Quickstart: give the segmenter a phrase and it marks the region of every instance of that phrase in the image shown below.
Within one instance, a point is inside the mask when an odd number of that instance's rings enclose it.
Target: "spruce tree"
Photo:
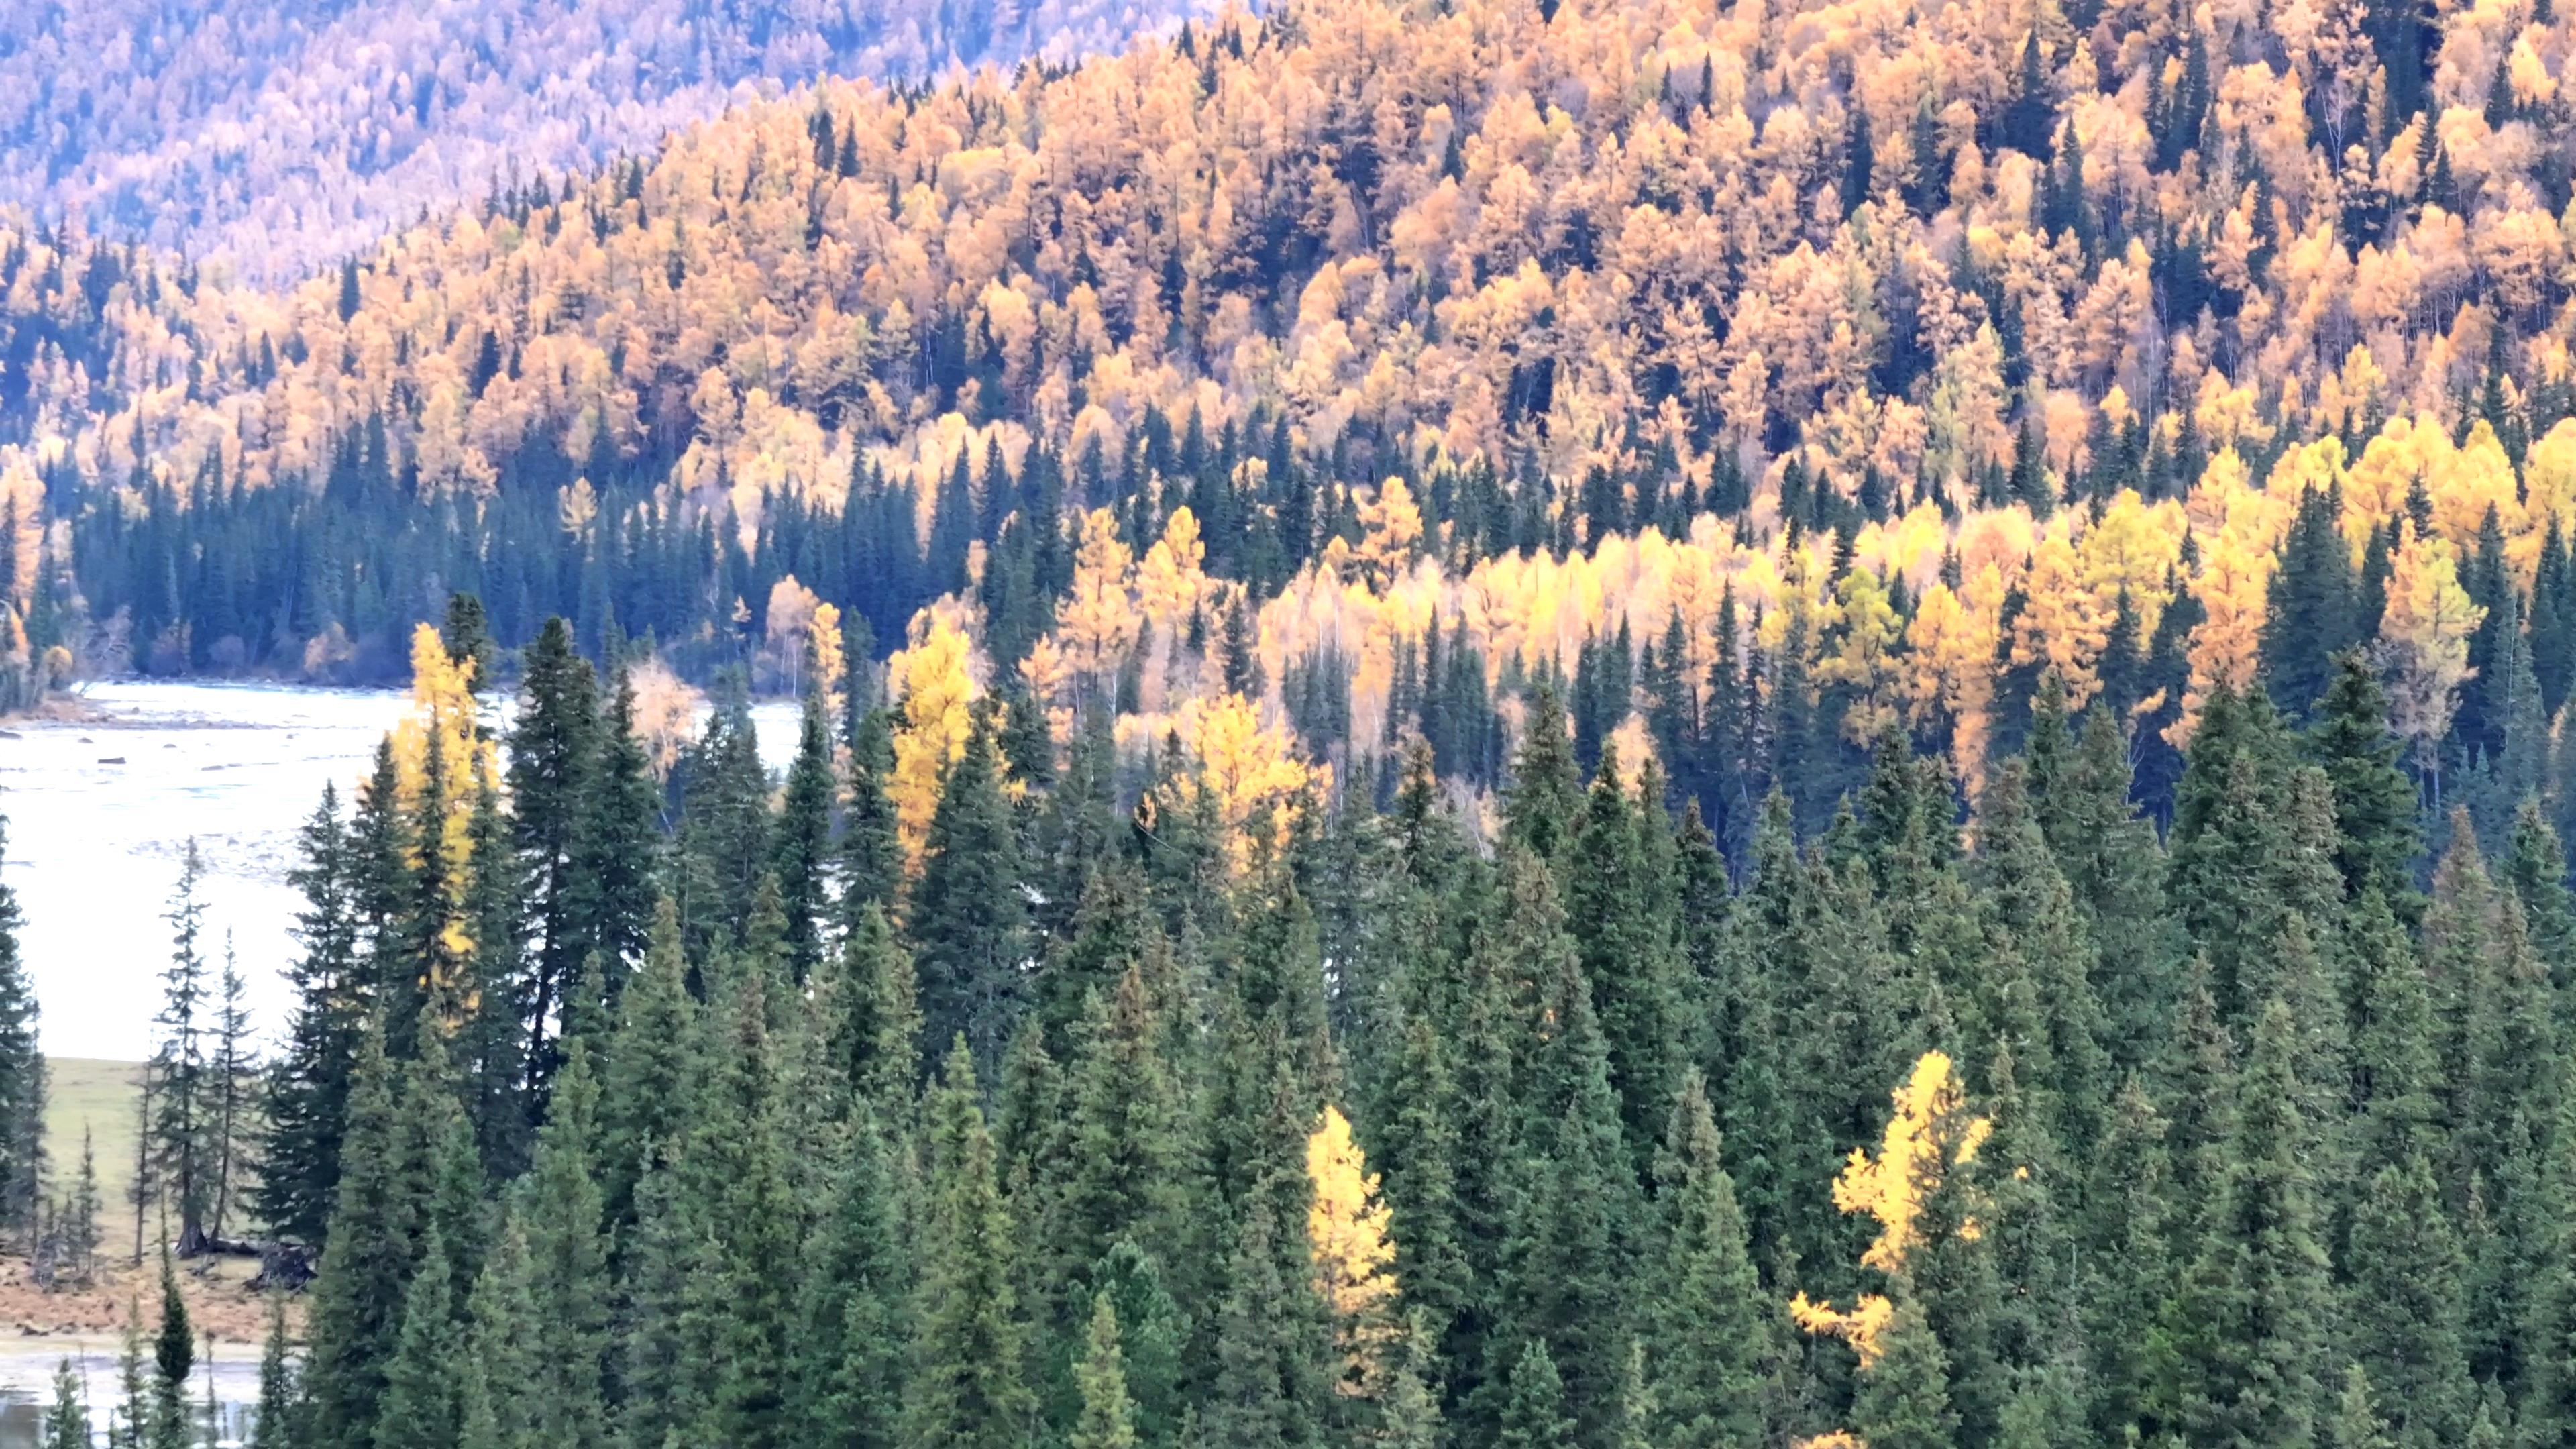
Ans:
[[[424,1229],[420,1184],[401,1150],[393,1069],[385,1057],[381,1023],[372,1023],[361,1037],[353,1073],[336,1206],[308,1317],[310,1345],[305,1361],[304,1388],[310,1404],[308,1442],[319,1444],[371,1444],[385,1388],[385,1365],[394,1353],[404,1299],[417,1259],[416,1238]]]
[[[1182,1235],[1188,1154],[1180,1087],[1161,1051],[1162,1026],[1150,1002],[1141,968],[1131,965],[1119,981],[1113,998],[1092,1000],[1073,1074],[1068,1178],[1054,1223],[1052,1249],[1074,1272],[1086,1271],[1123,1238],[1143,1243],[1171,1243]]]
[[[43,1449],[92,1449],[93,1439],[82,1379],[67,1356],[59,1361],[53,1380],[53,1400],[45,1415],[42,1441]],[[255,1441],[256,1449],[269,1449],[273,1441]]]
[[[776,1045],[770,1037],[766,977],[746,974],[733,996],[726,1038],[710,1060],[680,1161],[681,1188],[701,1229],[691,1266],[690,1385],[690,1432],[749,1449],[793,1443],[787,1413],[793,1353],[791,1285],[776,1269],[802,1247],[802,1221],[786,1152],[786,1110]]]
[[[2389,1426],[2381,1414],[2368,1375],[2359,1363],[2347,1366],[2326,1438],[2330,1449],[2396,1449],[2396,1441],[2389,1435]]]
[[[1081,1411],[1070,1438],[1072,1449],[1136,1449],[1140,1442],[1134,1423],[1134,1408],[1127,1392],[1117,1317],[1110,1298],[1104,1293],[1096,1295],[1086,1345],[1076,1373],[1080,1388]]]
[[[1652,848],[1670,840],[1659,797],[1632,803],[1620,775],[1616,746],[1605,744],[1564,865],[1567,925],[1576,942],[1609,1052],[1612,1083],[1623,1104],[1632,1154],[1644,1161],[1677,1085],[1681,1050],[1679,941],[1668,872],[1654,868],[1670,851]]]
[[[401,1304],[395,1349],[384,1367],[384,1389],[374,1409],[374,1449],[454,1449],[459,1435],[457,1324],[453,1311],[453,1270],[442,1235],[434,1222],[427,1228],[419,1252],[419,1264]]]
[[[2142,1428],[2154,1394],[2153,1377],[2159,1370],[2151,1332],[2141,1333],[2139,1324],[2152,1325],[2173,1288],[2171,1265],[2173,1182],[2166,1143],[2167,1125],[2139,1080],[2133,1076],[2124,1084],[2107,1115],[2103,1140],[2095,1150],[2080,1243],[2083,1253],[2081,1312],[2092,1392],[2091,1422],[2104,1442],[2117,1442]]]
[[[855,1449],[892,1449],[899,1441],[906,1344],[906,1283],[912,1262],[903,1234],[902,1209],[884,1130],[864,1113],[830,1179],[830,1199],[816,1218],[806,1254],[790,1411],[799,1443],[843,1443]]]
[[[1017,1314],[1017,1256],[1011,1214],[1001,1195],[995,1146],[978,1101],[973,1057],[961,1036],[957,1037],[930,1105],[927,1197],[922,1232],[922,1263],[903,1422],[906,1441],[971,1449],[1011,1449],[1026,1442],[1036,1402],[1024,1379],[1024,1331]]]
[[[2381,1168],[2372,1178],[2354,1217],[2351,1250],[2353,1276],[2348,1347],[2359,1366],[2388,1388],[2398,1434],[2408,1442],[2453,1443],[2466,1430],[2473,1392],[2462,1329],[2461,1248],[2428,1163],[2418,1154],[2403,1163]]]
[[[893,932],[881,908],[872,903],[861,909],[855,928],[843,943],[841,959],[817,1000],[821,1010],[824,1060],[842,1088],[888,1123],[903,1120],[921,1077],[922,1028],[912,956]]]
[[[2305,719],[2322,700],[2340,672],[2338,661],[2358,640],[2354,578],[2349,547],[2340,528],[2341,490],[2312,487],[2300,494],[2276,572],[2270,580],[2261,643],[2261,668],[2275,704],[2292,720]]]
[[[1960,1443],[1959,1416],[1950,1404],[1951,1372],[1942,1344],[1926,1324],[1919,1309],[1906,1301],[1900,1288],[1890,1324],[1882,1331],[1880,1355],[1874,1365],[1863,1371],[1853,1405],[1853,1422],[1863,1443],[1883,1449],[1951,1449]]]
[[[891,915],[902,880],[902,862],[896,814],[884,785],[893,764],[888,720],[883,710],[861,716],[849,742],[848,795],[837,851],[841,881],[840,901],[844,930],[854,930],[860,910],[872,905]]]
[[[460,1449],[532,1449],[535,1445],[577,1442],[543,1435],[538,1427],[548,1414],[546,1395],[551,1384],[542,1378],[544,1313],[532,1288],[528,1245],[515,1212],[504,1211],[498,1235],[465,1305],[461,1320],[452,1330],[461,1348],[452,1351],[452,1397]]]
[[[194,1434],[190,1433],[188,1396],[189,1382],[195,1359],[194,1333],[170,1253],[165,1246],[160,1262],[160,1314],[154,1337],[152,1402],[146,1432],[149,1449],[189,1449]]]
[[[1129,1240],[1113,1247],[1088,1275],[1099,1293],[1106,1296],[1119,1317],[1123,1371],[1141,1443],[1152,1446],[1177,1444],[1190,1409],[1185,1403],[1184,1359],[1190,1323],[1165,1287],[1163,1269],[1157,1257]]]
[[[676,909],[667,896],[657,903],[645,963],[621,997],[619,1020],[603,1075],[601,1168],[607,1219],[613,1231],[628,1231],[639,1219],[637,1192],[641,1175],[674,1145],[688,1113],[697,1076],[697,1006],[689,993]]]
[[[271,1293],[268,1305],[268,1324],[259,1370],[259,1391],[248,1449],[295,1449],[302,1441],[296,1432],[302,1403],[296,1363],[292,1356],[283,1296]],[[79,1444],[88,1449],[89,1441],[85,1432]]]
[[[529,1087],[541,1091],[557,1063],[551,1039],[565,999],[595,942],[584,940],[576,906],[585,811],[597,786],[600,720],[596,686],[590,665],[576,653],[568,623],[551,617],[526,651],[522,667],[520,705],[512,719],[508,740],[509,826],[524,877],[530,976],[525,1003]]]
[[[1535,691],[1519,755],[1515,760],[1505,808],[1506,838],[1544,860],[1554,860],[1572,840],[1582,800],[1581,780],[1566,729],[1564,709],[1553,687],[1543,684]]]
[[[573,806],[578,811],[566,905],[568,949],[572,960],[583,963],[595,956],[603,960],[603,982],[613,993],[645,951],[663,848],[663,792],[634,728],[635,695],[631,676],[620,665],[596,725],[587,787]]]
[[[772,873],[777,882],[786,919],[786,955],[793,981],[803,984],[821,959],[827,915],[831,906],[827,881],[831,848],[832,808],[835,789],[830,736],[825,701],[819,686],[807,692],[801,716],[798,748],[786,778],[780,813],[773,836]]]
[[[565,1449],[604,1449],[610,1437],[603,1385],[610,1318],[605,1200],[594,1171],[599,1139],[598,1096],[586,1042],[575,1040],[555,1081],[549,1120],[539,1133],[530,1170],[517,1187],[512,1209],[512,1230],[523,1234],[525,1285],[497,1284],[495,1292],[522,1293],[539,1308],[527,1325],[526,1425],[536,1442]]]
[[[1527,1340],[1510,1374],[1496,1442],[1498,1449],[1549,1449],[1579,1443],[1577,1423],[1566,1413],[1562,1381],[1543,1339]]]
[[[699,738],[684,751],[675,774],[683,807],[676,865],[676,885],[683,929],[692,953],[700,957],[741,944],[772,855],[768,780],[757,751],[757,737],[744,684],[738,672],[727,675],[715,709]]]
[[[449,1044],[461,1072],[460,1091],[482,1158],[497,1181],[515,1176],[525,1166],[528,1132],[543,1083],[551,1077],[559,1002],[551,988],[541,1015],[549,1019],[540,1031],[529,1024],[539,1013],[524,940],[525,878],[498,791],[487,781],[478,785],[469,827],[468,881],[462,912],[472,943],[469,964],[470,1001],[459,1004],[457,1028]]]
[[[1555,1023],[1532,1057],[1519,1138],[1528,1152],[1527,1187],[1504,1248],[1503,1317],[1526,1337],[1543,1339],[1564,1386],[1564,1405],[1589,1443],[1607,1432],[1630,1330],[1629,1274],[1637,1229],[1636,1176],[1621,1133],[1619,1101],[1610,1083],[1607,1047],[1592,1012],[1588,984],[1572,951],[1561,941],[1545,942],[1557,919],[1551,902],[1542,895],[1515,925],[1538,934],[1537,960],[1553,967],[1540,986],[1542,1019]]]
[[[2226,1147],[2223,1174],[2202,1186],[2207,1190],[2196,1251],[2162,1329],[2174,1359],[2160,1412],[2166,1422],[2195,1442],[2297,1446],[2312,1443],[2324,1409],[2321,1360],[2332,1310],[2317,1219],[2311,1161],[2313,1139],[2296,1080],[2294,1026],[2290,1010],[2276,1001],[2258,1021],[2237,1102],[2238,1127]]]
[[[2416,788],[2399,767],[2403,746],[2388,727],[2386,698],[2365,656],[2356,650],[2336,656],[2333,674],[2309,734],[2309,750],[2332,781],[2338,839],[2336,862],[2348,892],[2356,896],[2371,884],[2395,900],[2411,890],[2418,846]]]
[[[1781,1351],[1778,1308],[1764,1292],[1749,1255],[1745,1224],[1721,1155],[1718,1131],[1702,1079],[1689,1073],[1672,1110],[1658,1167],[1662,1254],[1643,1313],[1653,1377],[1658,1442],[1685,1444],[1752,1444],[1763,1439]]]
[[[179,1217],[176,1250],[185,1257],[201,1250],[212,1205],[213,1179],[210,1140],[207,963],[200,944],[204,907],[198,893],[204,870],[193,837],[186,843],[180,878],[168,914],[173,943],[170,964],[162,971],[163,1005],[154,1020],[159,1034],[147,1071],[152,1078],[150,1148],[158,1174],[167,1184]]]
[[[1019,831],[1001,787],[991,708],[979,708],[962,753],[948,771],[928,832],[921,876],[909,920],[917,951],[921,1009],[930,1042],[963,1035],[986,1072],[998,1066],[1003,1046],[1016,1029],[1027,948]]]
[[[0,884],[0,1230],[33,1250],[45,1196],[47,1068],[38,1039],[38,1001],[21,955],[19,937],[24,919],[13,889]],[[0,855],[5,855],[6,824],[0,819]]]

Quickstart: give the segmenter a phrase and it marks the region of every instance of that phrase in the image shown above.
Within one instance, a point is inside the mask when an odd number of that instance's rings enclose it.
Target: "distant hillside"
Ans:
[[[505,0],[472,4],[449,0],[110,0],[67,6],[51,0],[0,0],[0,196],[197,255],[225,258],[247,275],[278,277],[368,243],[392,225],[519,178],[595,165],[750,98],[827,75],[911,76],[1035,55],[1066,61],[1206,7],[1189,0]]]

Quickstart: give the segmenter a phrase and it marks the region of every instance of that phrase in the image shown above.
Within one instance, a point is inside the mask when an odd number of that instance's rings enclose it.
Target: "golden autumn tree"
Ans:
[[[899,839],[909,867],[917,869],[948,768],[963,753],[972,727],[972,703],[976,693],[969,641],[961,628],[939,612],[925,611],[914,620],[911,643],[888,660],[887,687],[895,701],[894,764],[886,786],[896,812]]]
[[[474,947],[466,906],[472,882],[473,821],[480,799],[500,788],[498,747],[482,730],[472,689],[473,660],[453,658],[436,627],[422,622],[413,632],[411,710],[391,733],[389,743],[395,770],[397,808],[406,822],[406,865],[415,873],[425,897],[436,899],[439,920],[428,930],[420,984],[426,998],[450,1015],[469,1006],[466,972]]]
[[[1170,787],[1197,790],[1211,809],[1232,869],[1241,872],[1279,847],[1286,840],[1310,788],[1322,782],[1323,772],[1299,759],[1293,738],[1283,727],[1263,725],[1255,705],[1238,694],[1226,694],[1211,700],[1191,700],[1177,717],[1176,732],[1192,758],[1193,769]],[[1190,802],[1174,799],[1162,802],[1166,807],[1183,808]]]
[[[1120,536],[1115,515],[1105,508],[1092,510],[1082,518],[1071,593],[1058,609],[1056,635],[1070,668],[1086,683],[1117,670],[1137,638],[1138,622],[1130,590],[1133,580],[1133,554]]]
[[[1919,1058],[1907,1081],[1891,1092],[1893,1107],[1877,1156],[1856,1147],[1833,1185],[1834,1204],[1845,1214],[1869,1214],[1881,1229],[1863,1254],[1860,1262],[1902,1283],[1910,1256],[1921,1244],[1924,1209],[1960,1169],[1972,1163],[1994,1130],[1990,1119],[1969,1115],[1950,1057],[1936,1049]],[[1789,1305],[1793,1320],[1809,1332],[1840,1337],[1852,1345],[1865,1373],[1879,1365],[1899,1305],[1888,1295],[1862,1294],[1848,1311],[1811,1301],[1802,1290]],[[1956,1232],[1972,1241],[1983,1231],[1973,1213],[1962,1213]]]
[[[1313,1189],[1307,1221],[1314,1288],[1330,1310],[1342,1363],[1336,1390],[1347,1395],[1370,1395],[1383,1374],[1383,1352],[1399,1331],[1395,1318],[1398,1284],[1392,1267],[1398,1247],[1390,1231],[1390,1210],[1379,1198],[1379,1178],[1370,1171],[1344,1114],[1328,1102],[1307,1142],[1307,1171]]]
[[[2459,688],[2474,674],[2468,663],[2469,640],[2484,619],[2485,609],[2472,602],[2460,582],[2452,543],[2440,536],[2418,537],[2409,529],[2392,559],[2386,608],[2381,622],[2380,648],[2391,669],[2390,714],[2397,731],[2411,742],[2418,765],[2438,784],[2441,748],[2458,705]]]
[[[1833,608],[1834,628],[1831,645],[1816,667],[1819,680],[1843,685],[1852,698],[1842,723],[1846,739],[1866,745],[1897,723],[1900,683],[1896,671],[1896,653],[1905,628],[1891,601],[1884,581],[1868,569],[1854,568],[1836,586]]]
[[[1376,496],[1358,510],[1363,536],[1355,552],[1366,581],[1374,588],[1382,588],[1408,567],[1423,544],[1424,526],[1421,511],[1403,478],[1391,475],[1380,484]]]

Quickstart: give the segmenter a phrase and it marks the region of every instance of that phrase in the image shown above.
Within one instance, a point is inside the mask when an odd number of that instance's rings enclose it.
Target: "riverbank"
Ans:
[[[117,716],[90,700],[85,693],[76,691],[58,691],[49,694],[32,707],[0,712],[0,727],[24,723],[73,724],[87,725],[113,723]]]
[[[16,1256],[0,1259],[0,1354],[50,1354],[80,1356],[90,1352],[119,1353],[129,1321],[148,1339],[160,1323],[159,1266],[150,1249],[140,1269],[132,1263],[130,1240],[122,1253],[111,1253],[91,1284],[47,1291],[34,1284],[27,1259]],[[239,1353],[255,1357],[267,1338],[269,1297],[249,1285],[259,1269],[255,1259],[211,1258],[180,1264],[178,1276],[190,1323],[201,1344],[211,1336],[221,1357]],[[288,1309],[291,1329],[301,1324],[302,1301],[290,1295]]]

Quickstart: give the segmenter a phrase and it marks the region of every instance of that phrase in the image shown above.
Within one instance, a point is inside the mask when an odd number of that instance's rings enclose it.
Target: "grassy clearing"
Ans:
[[[131,1215],[127,1199],[133,1179],[138,1127],[136,1116],[143,1066],[139,1063],[76,1058],[49,1058],[50,1086],[47,1115],[47,1142],[54,1192],[65,1193],[77,1178],[85,1127],[91,1137],[107,1222],[110,1227]]]

